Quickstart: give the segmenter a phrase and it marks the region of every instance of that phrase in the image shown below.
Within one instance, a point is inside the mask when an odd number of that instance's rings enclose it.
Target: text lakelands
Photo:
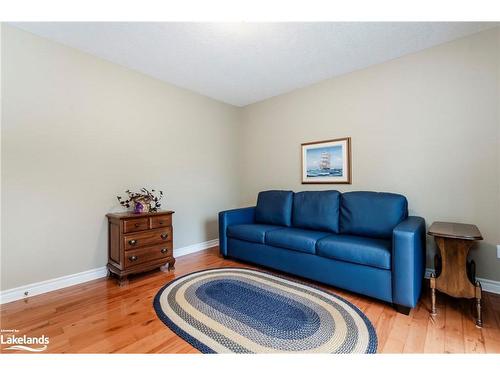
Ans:
[[[49,338],[44,335],[37,337],[32,337],[24,335],[22,336],[9,335],[9,336],[0,335],[0,344],[15,345],[30,345],[34,344],[45,345],[49,344]]]

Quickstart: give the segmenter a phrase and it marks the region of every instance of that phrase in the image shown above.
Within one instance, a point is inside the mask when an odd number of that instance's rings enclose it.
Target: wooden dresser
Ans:
[[[110,213],[106,215],[108,219],[108,275],[115,274],[119,279],[119,284],[122,285],[128,282],[128,275],[147,271],[168,264],[168,270],[174,269],[175,259],[173,255],[173,237],[172,216],[175,211],[161,211],[137,214],[131,212],[117,213]]]

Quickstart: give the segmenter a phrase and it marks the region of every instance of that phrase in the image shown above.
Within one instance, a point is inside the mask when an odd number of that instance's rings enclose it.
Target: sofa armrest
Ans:
[[[219,212],[219,247],[220,253],[224,256],[228,256],[227,249],[227,236],[226,232],[229,225],[245,224],[249,224],[254,223],[255,217],[255,207],[249,207],[243,208],[230,210]]]
[[[393,231],[392,272],[392,276],[393,302],[399,305],[406,306],[411,308],[415,307],[420,297],[425,270],[426,235],[425,232],[425,219],[415,216],[410,216],[396,227]]]

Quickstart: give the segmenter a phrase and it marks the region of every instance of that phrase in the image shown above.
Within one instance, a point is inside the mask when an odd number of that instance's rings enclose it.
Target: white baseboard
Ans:
[[[500,294],[500,281],[485,279],[477,277],[476,279],[481,283],[482,290],[488,292],[496,294]],[[435,270],[430,268],[426,268],[425,274],[425,278],[430,278],[431,273],[435,272]]]
[[[219,242],[218,238],[204,242],[191,245],[180,248],[174,249],[174,257],[178,257],[186,255],[207,249],[216,246],[218,246]]]
[[[41,294],[53,291],[100,278],[105,277],[107,271],[105,266],[74,274],[30,284],[14,288],[0,292],[0,304],[6,303]],[[219,239],[214,239],[208,241],[174,249],[174,257],[179,257],[207,249],[218,245]],[[498,281],[480,278],[476,279],[481,282],[482,290],[496,294],[500,294],[500,282]],[[427,268],[425,272],[425,278],[429,278],[434,269]]]
[[[107,270],[105,266],[73,274],[52,279],[34,283],[7,290],[1,292],[0,297],[0,303],[2,304],[10,302],[64,288],[78,284],[101,278],[106,276]]]
[[[21,286],[0,292],[0,304],[6,303],[41,294],[53,291],[86,282],[101,278],[106,276],[107,270],[105,266],[73,274],[52,279]],[[174,249],[174,255],[176,258],[210,248],[218,245],[218,239],[212,240],[180,248]]]

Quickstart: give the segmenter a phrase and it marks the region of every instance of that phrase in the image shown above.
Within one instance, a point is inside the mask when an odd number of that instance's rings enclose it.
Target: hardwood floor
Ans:
[[[20,335],[40,336],[44,334],[50,338],[47,353],[196,353],[195,349],[173,333],[157,318],[152,306],[152,300],[160,287],[175,277],[195,271],[210,268],[233,266],[256,268],[247,264],[223,259],[218,254],[217,247],[208,250],[178,258],[175,271],[167,273],[156,271],[131,278],[128,286],[118,287],[114,279],[101,279],[0,306],[0,328],[5,329],[17,329]],[[429,314],[430,303],[427,289],[418,306],[407,316],[397,313],[390,305],[370,298],[322,285],[321,286],[347,299],[363,310],[376,328],[379,340],[378,351],[384,353],[500,353],[500,296],[484,292],[484,328],[477,329],[473,323],[471,301],[458,301],[438,293],[438,316],[432,320]]]

